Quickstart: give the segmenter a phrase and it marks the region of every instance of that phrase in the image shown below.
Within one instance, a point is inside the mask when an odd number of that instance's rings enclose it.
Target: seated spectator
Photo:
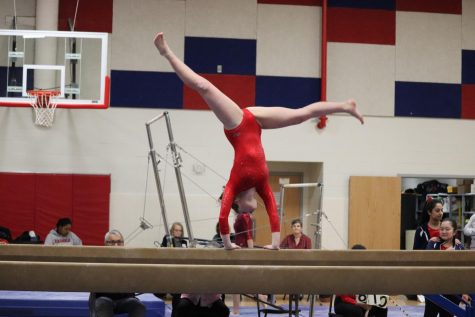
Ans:
[[[475,248],[475,214],[471,216],[467,224],[465,225],[464,230],[464,234],[467,236],[471,237],[471,240],[470,249],[474,250]]]
[[[336,295],[335,300],[334,307],[335,313],[343,316],[344,317],[387,317],[388,309],[357,302],[355,295]],[[357,244],[352,247],[353,250],[363,250],[367,248],[359,244]]]
[[[430,240],[426,248],[428,250],[442,250],[446,251],[459,250],[464,250],[463,244],[455,238],[457,227],[457,223],[453,219],[445,218],[441,223],[439,233],[439,237],[435,237]],[[432,303],[430,299],[426,298],[425,304],[424,317],[437,317],[437,315],[440,317],[449,317],[453,315],[448,312],[441,307],[434,303]],[[460,297],[457,295],[442,295],[455,304],[459,305],[460,301]],[[462,299],[467,302],[472,300],[468,294],[462,294]]]
[[[176,309],[175,317],[228,317],[230,312],[228,307],[226,306],[221,297],[221,294],[182,294],[179,302]]]
[[[0,227],[0,245],[4,245],[9,244],[12,240],[12,238],[10,230],[8,228],[1,226]]]
[[[299,219],[295,219],[291,222],[291,226],[293,233],[286,236],[281,243],[279,248],[286,249],[312,249],[311,239],[302,232],[302,221]]]
[[[56,229],[52,229],[46,238],[44,244],[47,245],[82,245],[81,239],[75,234],[71,231],[72,221],[68,218],[60,218],[56,225]]]
[[[128,317],[141,317],[145,316],[145,305],[136,298],[134,293],[91,293],[89,303],[91,317],[111,317],[117,314],[121,314],[128,313]],[[105,246],[124,246],[124,239],[120,231],[116,230],[110,230],[105,236]]]
[[[164,236],[161,245],[163,247],[177,247],[182,248],[182,247],[186,248],[188,246],[187,242],[184,238],[184,230],[183,226],[180,222],[176,222],[174,223],[173,223],[170,229],[170,233]],[[171,238],[171,243],[170,245],[169,238]]]

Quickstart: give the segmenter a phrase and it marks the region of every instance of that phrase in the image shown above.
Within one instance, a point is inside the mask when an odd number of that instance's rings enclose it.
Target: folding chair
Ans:
[[[297,295],[289,295],[289,308],[287,309],[278,305],[273,304],[269,302],[263,301],[259,299],[258,295],[254,295],[254,296],[243,294],[245,296],[251,298],[255,300],[257,304],[258,316],[261,317],[261,313],[263,313],[265,317],[269,314],[278,314],[282,315],[287,313],[289,317],[294,316],[298,316],[301,310],[298,308],[298,304],[299,296]],[[261,307],[261,303],[267,305],[267,307]],[[295,308],[291,307],[295,304]]]

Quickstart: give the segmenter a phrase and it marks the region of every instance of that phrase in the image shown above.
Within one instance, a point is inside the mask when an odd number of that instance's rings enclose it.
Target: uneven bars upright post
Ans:
[[[161,209],[162,217],[165,228],[165,232],[168,233],[168,223],[166,209],[164,201],[164,197],[158,170],[158,163],[153,143],[150,125],[164,116],[166,112],[165,112],[157,116],[152,119],[145,124],[150,148],[149,155],[151,157],[157,190],[159,198],[159,201]],[[169,234],[165,234],[167,235],[169,244],[171,245],[171,238]]]
[[[316,230],[317,230],[315,238],[315,248],[320,249],[322,248],[322,235],[323,231],[322,224],[322,217],[323,213],[322,208],[323,188],[323,184],[321,184],[317,187],[319,187],[320,191],[319,199],[316,216],[316,226],[317,224]]]
[[[285,192],[284,185],[286,184],[280,184],[280,192],[279,205],[279,209],[280,227],[280,231],[282,231],[283,214],[284,210],[284,196]]]
[[[190,244],[192,247],[195,243],[195,241],[191,225],[185,193],[180,169],[181,165],[181,158],[177,152],[172,130],[171,124],[168,112],[165,112],[165,116],[169,138],[170,143],[170,147],[173,154],[174,168],[179,190],[180,198],[183,210],[184,218],[188,233],[188,236],[190,240]]]

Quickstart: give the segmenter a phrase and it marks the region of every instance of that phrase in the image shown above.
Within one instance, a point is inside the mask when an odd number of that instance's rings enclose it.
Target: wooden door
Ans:
[[[301,216],[302,202],[302,189],[298,188],[285,189],[284,202],[284,213],[281,225],[281,240],[287,235],[291,233],[290,225],[292,220]],[[254,237],[256,245],[261,246],[271,244],[271,234],[269,220],[263,201],[258,196],[258,207],[254,213],[255,225],[255,235]],[[302,183],[302,175],[283,173],[271,173],[269,181],[276,200],[278,210],[279,210],[280,196],[280,179],[288,179],[289,183]]]
[[[355,244],[363,244],[369,249],[388,249],[399,250],[400,246],[400,225],[401,203],[401,181],[400,177],[377,177],[351,176],[350,180],[348,234],[349,247]]]

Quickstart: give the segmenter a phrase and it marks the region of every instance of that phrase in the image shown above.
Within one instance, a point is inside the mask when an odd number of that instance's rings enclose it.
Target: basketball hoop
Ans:
[[[53,90],[32,90],[26,91],[30,97],[30,103],[34,110],[35,114],[35,124],[40,126],[47,127],[51,127],[53,123],[55,110],[57,105],[57,101],[55,97],[59,95],[61,91]]]

